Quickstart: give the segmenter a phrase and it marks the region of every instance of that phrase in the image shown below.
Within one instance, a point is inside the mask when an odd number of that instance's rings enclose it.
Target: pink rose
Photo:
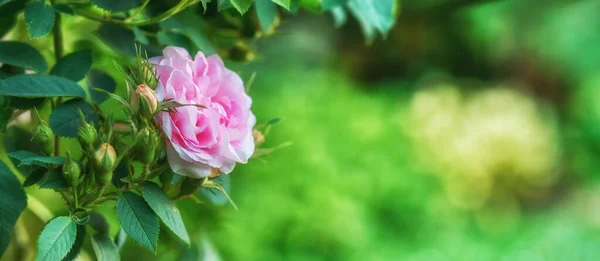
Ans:
[[[176,108],[176,113],[161,112],[156,115],[155,120],[162,130],[166,138],[166,144],[168,159],[171,167],[175,173],[195,178],[207,177],[217,169],[226,174],[232,171],[236,163],[246,163],[253,153],[255,148],[252,132],[256,119],[251,110],[252,99],[246,94],[242,80],[236,73],[224,67],[223,61],[216,55],[206,56],[199,51],[193,59],[184,48],[176,47],[166,47],[163,51],[163,56],[150,58],[149,62],[155,67],[159,81],[156,88],[156,94],[158,101],[170,100],[184,104],[198,104],[206,107],[186,106]]]

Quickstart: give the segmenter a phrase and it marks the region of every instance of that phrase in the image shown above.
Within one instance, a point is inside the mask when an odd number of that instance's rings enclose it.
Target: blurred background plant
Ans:
[[[213,196],[202,205],[189,198],[178,203],[191,236],[201,243],[188,249],[164,232],[166,245],[160,245],[156,256],[128,240],[121,253],[123,259],[198,260],[600,260],[600,205],[600,74],[600,1],[521,0],[403,0],[396,10],[399,14],[386,37],[375,37],[383,27],[367,27],[351,7],[326,9],[319,0],[302,0],[294,17],[280,9],[272,24],[277,30],[261,31],[262,21],[250,11],[241,17],[231,10],[219,14],[216,1],[181,12],[171,20],[134,30],[64,15],[66,49],[91,48],[94,52],[94,67],[117,79],[118,74],[111,61],[126,62],[133,49],[132,41],[185,46],[190,51],[218,52],[245,79],[253,78],[250,93],[253,98],[253,110],[259,119],[283,118],[271,129],[265,148],[292,141],[294,145],[262,158],[265,162],[239,166],[224,184],[240,210],[221,205],[227,200]],[[28,42],[40,50],[47,60],[52,60],[49,38],[30,40],[22,15],[3,39]],[[5,135],[5,150],[20,145],[22,122],[15,122]],[[30,212],[41,211],[32,207],[21,218],[32,238],[43,225]],[[36,240],[17,238],[10,254]],[[149,9],[164,10],[170,1],[150,1]],[[59,203],[47,206],[52,213],[62,211]],[[106,101],[101,108],[116,107],[116,102]],[[117,93],[124,91],[123,83],[117,81]],[[3,260],[17,258],[8,254]]]

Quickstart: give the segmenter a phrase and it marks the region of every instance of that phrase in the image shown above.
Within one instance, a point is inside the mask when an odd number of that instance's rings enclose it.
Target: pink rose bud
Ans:
[[[151,117],[156,111],[158,107],[158,103],[155,92],[145,84],[139,84],[131,98],[130,104],[132,108],[134,113],[139,114],[145,117]]]
[[[96,167],[96,181],[101,185],[105,185],[111,182],[112,176],[112,172],[115,166],[116,162],[116,153],[114,149],[110,143],[103,143],[100,147],[95,154],[95,158],[97,166]]]
[[[252,130],[257,120],[251,110],[252,101],[245,91],[243,82],[237,74],[225,67],[223,62],[218,55],[205,56],[202,52],[198,52],[193,58],[185,49],[178,47],[166,47],[163,51],[163,56],[150,58],[149,62],[154,68],[159,79],[156,88],[156,96],[159,102],[167,100],[171,100],[182,104],[196,104],[204,107],[192,106],[178,107],[175,112],[159,112],[154,118],[165,137],[165,145],[170,166],[175,173],[194,178],[203,178],[215,175],[215,169],[224,174],[231,173],[236,163],[246,163],[254,151],[255,147]]]

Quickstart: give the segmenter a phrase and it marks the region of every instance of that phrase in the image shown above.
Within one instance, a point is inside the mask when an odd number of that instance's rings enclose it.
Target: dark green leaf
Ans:
[[[156,215],[144,200],[143,198],[136,194],[130,192],[126,192],[118,198],[116,206],[117,216],[118,219],[125,232],[132,238],[142,245],[155,252],[156,250],[158,240],[159,226],[158,220]]]
[[[45,168],[39,168],[37,169],[28,175],[23,184],[23,187],[28,187],[33,185],[37,183],[43,178],[47,171]]]
[[[45,36],[52,30],[54,23],[55,17],[55,13],[54,9],[50,6],[45,4],[45,1],[41,0],[33,2],[26,7],[24,12],[24,16],[27,23],[28,27],[29,34],[31,38],[37,38]]]
[[[3,63],[33,70],[39,73],[44,73],[47,69],[47,64],[45,60],[41,54],[34,48],[27,44],[21,42],[9,41],[0,42],[0,62]],[[1,87],[2,90],[5,87]]]
[[[0,95],[0,132],[4,132],[5,129],[7,125],[11,119],[13,114],[13,110],[9,106],[11,102],[13,97],[3,96]]]
[[[69,252],[65,258],[63,258],[63,261],[71,261],[76,259],[83,245],[86,235],[86,233],[85,226],[81,225],[77,225],[77,232],[75,241],[72,247]]]
[[[55,135],[67,137],[77,137],[79,128],[83,123],[79,111],[80,110],[82,111],[88,123],[94,123],[95,126],[98,126],[98,116],[90,104],[81,99],[72,99],[58,106],[52,113],[50,117],[49,124]]]
[[[255,6],[256,12],[261,28],[263,32],[267,32],[271,31],[274,22],[277,14],[277,9],[275,4],[269,0],[255,0]]]
[[[15,225],[17,220],[21,213],[27,205],[27,198],[18,180],[6,165],[0,160],[0,257],[2,255],[10,243],[12,231]]]
[[[68,183],[64,177],[60,168],[57,168],[47,173],[41,181],[39,182],[40,188],[51,189],[61,189],[69,187]]]
[[[26,1],[5,1],[4,4],[0,4],[0,37],[4,36],[7,33],[11,30],[14,25],[16,21],[16,17],[20,12],[24,7],[25,9]]]
[[[271,0],[272,2],[277,4],[289,10],[290,8],[290,4],[291,4],[290,0]]]
[[[92,55],[91,51],[87,50],[83,50],[81,51],[74,52],[67,55],[57,62],[57,64],[51,69],[50,74],[67,78],[72,80],[76,82],[84,78],[85,76],[91,68],[92,64]]]
[[[135,56],[136,54],[135,48],[134,46],[135,36],[133,32],[116,25],[104,23],[99,28],[96,33],[102,40],[106,44],[113,49],[121,52],[130,56]]]
[[[183,32],[193,43],[197,48],[205,53],[205,55],[208,55],[216,53],[216,51],[210,42],[206,37],[200,25],[205,22],[198,16],[194,14],[193,10],[185,10],[174,16],[160,23],[160,27],[165,30],[179,29],[179,31]]]
[[[114,242],[110,238],[108,233],[98,233],[91,237],[92,245],[98,261],[119,261],[120,259],[119,253],[117,248]]]
[[[96,232],[101,233],[109,233],[109,225],[105,218],[100,214],[95,212],[91,212],[90,214],[90,218],[88,223]]]
[[[142,185],[142,194],[147,203],[169,229],[175,233],[178,237],[188,244],[191,243],[179,211],[175,205],[163,191],[155,183],[147,182]]]
[[[133,8],[137,7],[141,5],[141,0],[91,0],[89,1],[101,8],[109,11],[116,12],[126,11]]]
[[[123,187],[126,183],[121,180],[121,179],[126,177],[129,176],[129,167],[128,169],[129,162],[126,156],[117,166],[114,171],[112,182],[117,187]]]
[[[68,79],[56,76],[46,75],[29,74],[25,75],[19,75],[7,78],[7,79],[0,81],[0,94],[9,96],[26,97],[57,97],[61,96],[65,97],[85,97],[86,95],[85,91],[76,83]],[[0,45],[0,51],[2,48]]]
[[[331,10],[333,8],[337,7],[341,7],[345,6],[348,1],[349,0],[323,0],[322,3],[322,10],[325,11]]]
[[[157,34],[157,40],[159,44],[167,46],[178,46],[186,49],[188,52],[193,53],[197,52],[198,50],[192,42],[188,37],[180,33],[167,31],[159,31]]]
[[[35,153],[30,151],[16,151],[8,153],[9,157],[13,158],[19,161],[19,165],[33,165],[42,167],[46,167],[46,163],[57,164],[64,164],[64,157],[46,157]]]
[[[236,9],[240,14],[244,14],[250,7],[252,3],[252,0],[229,0],[231,3]]]
[[[50,261],[61,260],[67,255],[69,251],[75,243],[77,232],[77,226],[70,217],[61,216],[52,220],[45,226],[40,235],[37,242],[38,252],[37,261]]]
[[[66,158],[62,157],[53,157],[39,156],[37,157],[32,157],[24,159],[21,161],[20,165],[29,165],[46,166],[43,164],[55,164],[60,165],[64,164]]]
[[[116,90],[116,83],[114,79],[107,74],[101,71],[97,70],[92,70],[87,76],[87,84],[93,103],[99,104],[106,100],[109,96],[108,94],[98,91],[94,90],[94,88],[101,89],[111,93]]]
[[[45,98],[28,98],[16,97],[12,97],[9,105],[11,108],[18,109],[29,109],[35,107],[41,106],[45,100]]]
[[[74,14],[74,11],[69,5],[65,4],[57,4],[52,7],[58,12],[60,12],[65,14],[72,15]]]

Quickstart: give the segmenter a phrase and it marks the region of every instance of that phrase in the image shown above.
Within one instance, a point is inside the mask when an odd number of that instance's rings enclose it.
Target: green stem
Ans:
[[[170,9],[163,13],[155,17],[153,17],[135,21],[131,21],[128,19],[123,20],[119,19],[115,19],[112,17],[98,14],[90,11],[84,10],[74,10],[75,14],[93,20],[107,23],[111,23],[125,26],[129,27],[134,26],[143,26],[152,24],[159,23],[171,17],[184,10],[189,6],[197,2],[197,0],[187,1],[189,0],[182,0],[176,5]]]
[[[62,16],[60,12],[56,12],[55,16],[55,20],[53,28],[53,43],[56,62],[58,62],[63,56],[64,52],[63,41],[63,37],[61,25]],[[60,137],[56,136],[54,140],[54,155],[57,156],[60,154]],[[59,97],[54,104],[54,108],[61,104],[63,98]],[[55,4],[55,0],[51,0],[51,4],[53,5]]]
[[[125,20],[126,22],[130,22],[141,13],[142,10],[146,7],[150,0],[146,0],[132,15]]]
[[[74,186],[73,185],[72,189],[74,200],[74,205],[75,205],[74,207],[75,209],[79,207],[78,192],[76,187]]]

